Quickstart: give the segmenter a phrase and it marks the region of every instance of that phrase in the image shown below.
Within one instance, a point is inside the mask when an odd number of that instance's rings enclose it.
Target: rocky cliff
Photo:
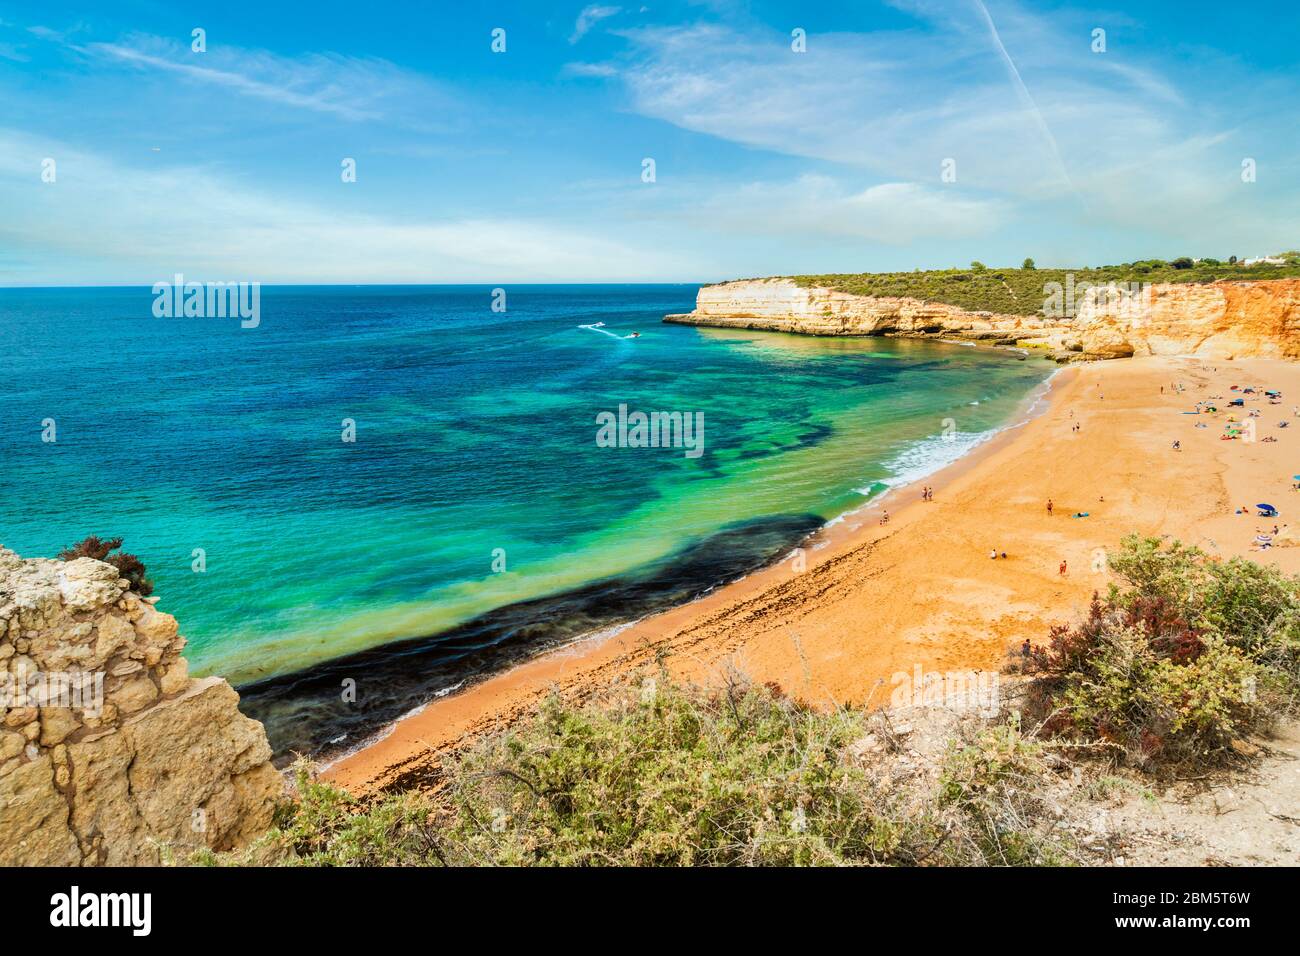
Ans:
[[[1045,290],[1044,300],[1052,317],[976,312],[941,303],[910,298],[860,296],[822,287],[804,287],[789,279],[758,279],[701,287],[693,313],[665,316],[667,322],[824,335],[880,335],[959,338],[1046,349],[1061,361],[1141,355],[1192,355],[1220,359],[1239,357],[1300,357],[1300,280],[1223,281],[1201,284],[1156,284],[1139,287],[1061,289],[1053,300],[1053,290]]]
[[[86,557],[68,562],[43,559],[25,560],[0,547],[0,849],[0,865],[130,865],[159,863],[160,847],[229,849],[243,844],[270,826],[273,809],[284,797],[284,781],[270,763],[271,751],[262,726],[238,712],[238,695],[222,678],[190,679],[176,620],[130,590],[112,566]]]

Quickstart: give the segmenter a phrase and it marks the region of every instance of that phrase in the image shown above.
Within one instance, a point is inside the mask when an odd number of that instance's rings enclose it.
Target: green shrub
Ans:
[[[551,699],[534,721],[469,753],[455,771],[450,796],[453,811],[448,836],[462,862],[520,865],[836,865],[848,862],[915,862],[921,847],[934,840],[932,823],[904,811],[891,791],[844,752],[865,733],[863,714],[846,711],[818,714],[768,689],[733,683],[713,694],[661,680],[650,694],[624,694],[599,707],[576,709]]]
[[[394,794],[367,805],[340,789],[316,779],[308,762],[301,759],[294,767],[297,801],[281,810],[278,828],[251,851],[253,856],[308,866],[380,866],[421,865],[437,861],[438,845],[431,822],[432,810],[426,799],[411,793]]]
[[[1234,740],[1263,727],[1275,714],[1291,708],[1295,693],[1297,623],[1300,619],[1300,581],[1244,560],[1216,561],[1176,541],[1165,545],[1159,539],[1130,536],[1109,565],[1130,587],[1113,587],[1106,599],[1095,598],[1086,618],[1075,626],[1054,628],[1047,645],[1033,650],[1029,668],[1036,676],[1030,687],[1030,714],[1042,721],[1045,732],[1110,745],[1126,758],[1139,762],[1208,762],[1228,756]]]
[[[1131,586],[1124,599],[1131,601],[1139,597],[1163,597],[1173,602],[1181,614],[1196,627],[1219,637],[1230,646],[1240,650],[1265,669],[1264,679],[1273,687],[1293,698],[1300,690],[1300,580],[1275,568],[1237,557],[1225,561],[1209,559],[1201,550],[1174,542],[1166,544],[1159,539],[1133,535],[1125,538],[1118,553],[1110,558],[1110,568]]]
[[[1050,818],[1039,795],[1048,769],[1044,763],[1042,745],[1023,736],[1015,720],[978,730],[970,741],[952,743],[941,770],[938,798],[940,807],[960,812],[967,825],[948,829],[956,839],[969,841],[972,852],[957,857],[974,855],[996,865],[1059,865],[1067,861],[1063,845],[1050,836]]]
[[[440,790],[429,794],[392,794],[367,804],[311,777],[304,765],[297,767],[298,802],[280,819],[278,829],[241,854],[197,854],[189,862],[209,865],[255,861],[324,866],[401,865],[957,865],[1057,863],[1069,858],[1038,795],[1045,778],[1040,744],[1024,740],[1012,725],[973,735],[951,753],[939,782],[881,756],[879,747],[862,747],[883,724],[863,711],[816,712],[784,696],[775,686],[754,687],[735,679],[717,691],[675,684],[663,676],[638,692],[624,689],[578,707],[553,698],[511,731],[483,740],[449,763]]]

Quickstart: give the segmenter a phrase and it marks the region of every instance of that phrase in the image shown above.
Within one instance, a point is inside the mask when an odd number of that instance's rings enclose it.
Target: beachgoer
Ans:
[[[1007,555],[1005,551],[1004,551],[1000,553],[1000,557],[1003,559],[1007,559]]]
[[[1067,573],[1067,560],[1061,560],[1059,567],[1059,574],[1064,577]]]
[[[1021,649],[1021,655],[1025,658],[1030,658],[1032,651],[1031,641],[1027,638],[1023,642]]]
[[[1046,504],[1046,510],[1048,515],[1051,516],[1053,512],[1053,501],[1049,498]]]
[[[997,557],[997,550],[991,550],[989,555],[990,559],[995,560]]]

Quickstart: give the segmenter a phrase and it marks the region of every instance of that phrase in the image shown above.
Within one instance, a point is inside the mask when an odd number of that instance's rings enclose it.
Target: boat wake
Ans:
[[[618,340],[634,339],[640,337],[640,332],[635,332],[625,335],[620,335],[605,329],[603,322],[598,322],[578,326],[578,328],[599,332]]]

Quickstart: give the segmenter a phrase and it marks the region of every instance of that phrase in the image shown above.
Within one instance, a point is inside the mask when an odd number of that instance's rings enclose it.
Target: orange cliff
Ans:
[[[1151,284],[1137,291],[1094,289],[1080,295],[1074,316],[1051,318],[972,311],[942,303],[911,298],[860,296],[823,287],[804,287],[788,279],[774,278],[729,282],[700,288],[693,313],[665,316],[665,322],[718,327],[731,327],[820,335],[876,335],[949,337],[1048,349],[1061,361],[1139,356],[1192,356],[1222,360],[1251,357],[1293,359],[1300,357],[1300,279]]]

